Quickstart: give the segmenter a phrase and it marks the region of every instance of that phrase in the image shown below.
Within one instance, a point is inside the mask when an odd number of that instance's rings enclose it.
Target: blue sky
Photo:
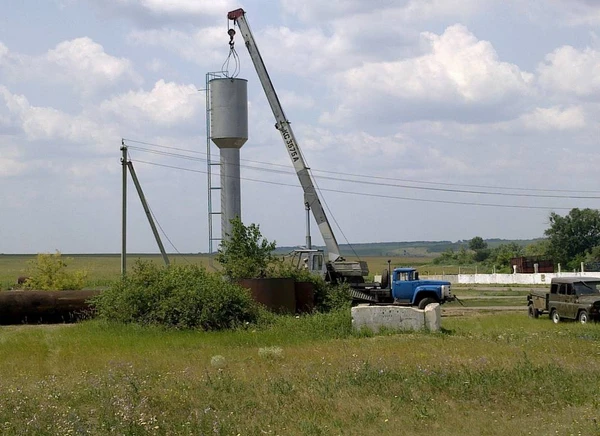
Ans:
[[[227,11],[243,7],[285,110],[322,193],[339,243],[484,238],[531,238],[543,236],[551,210],[565,215],[571,207],[598,208],[600,89],[600,4],[591,0],[551,1],[481,0],[318,1],[140,0],[24,0],[4,9],[0,23],[0,253],[64,252],[69,253],[119,252],[120,246],[121,186],[120,138],[132,140],[130,155],[152,209],[168,239],[167,251],[206,252],[208,247],[205,111],[205,73],[219,70],[228,55]],[[303,196],[249,57],[238,34],[237,47],[241,62],[240,76],[249,80],[249,139],[242,152],[242,220],[259,224],[265,237],[282,245],[301,245],[305,239]],[[158,251],[141,206],[130,183],[128,244],[130,252]],[[147,152],[180,148],[175,157]]]

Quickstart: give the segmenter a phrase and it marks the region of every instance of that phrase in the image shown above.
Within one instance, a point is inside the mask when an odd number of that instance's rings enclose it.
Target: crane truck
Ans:
[[[293,257],[296,262],[312,272],[322,274],[323,278],[334,283],[344,282],[350,284],[352,297],[355,301],[374,303],[390,303],[414,305],[424,308],[426,304],[434,302],[442,303],[453,299],[450,289],[450,283],[445,281],[419,280],[417,271],[412,268],[396,268],[392,271],[389,266],[382,274],[382,280],[378,283],[366,283],[364,278],[370,272],[365,261],[349,261],[343,258],[333,231],[319,197],[313,180],[294,134],[290,123],[285,114],[247,21],[245,11],[241,8],[228,12],[228,22],[233,20],[234,28],[228,29],[230,48],[234,48],[235,25],[239,28],[265,94],[276,121],[275,127],[280,133],[304,192],[304,202],[307,213],[307,225],[306,248],[294,250]],[[312,248],[310,233],[310,211],[314,217],[325,244],[327,255],[321,250]]]

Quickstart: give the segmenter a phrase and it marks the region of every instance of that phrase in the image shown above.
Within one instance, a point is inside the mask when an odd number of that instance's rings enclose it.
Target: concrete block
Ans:
[[[424,330],[439,331],[441,324],[441,312],[440,305],[436,303],[427,306],[425,310],[420,310],[413,307],[389,305],[387,306],[380,306],[360,305],[352,308],[351,311],[353,329],[358,331],[365,328],[377,333],[383,328],[394,330]]]
[[[434,303],[427,305],[424,311],[425,323],[425,328],[430,331],[439,331],[441,328],[441,307],[439,303]]]

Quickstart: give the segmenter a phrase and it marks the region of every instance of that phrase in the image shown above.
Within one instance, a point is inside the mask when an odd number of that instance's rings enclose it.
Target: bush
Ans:
[[[23,285],[24,289],[47,290],[78,290],[83,288],[88,273],[82,270],[71,272],[66,272],[68,258],[63,258],[60,252],[56,251],[54,254],[44,253],[39,253],[35,259],[28,262],[27,275],[28,276]]]
[[[92,304],[100,318],[126,323],[155,324],[178,328],[200,328],[204,330],[215,330],[235,328],[246,323],[255,323],[259,318],[261,310],[251,297],[248,291],[237,285],[224,281],[219,274],[207,272],[204,268],[193,265],[181,266],[157,267],[154,263],[138,261],[130,274],[93,299]]]
[[[235,280],[247,278],[265,278],[270,264],[274,259],[272,253],[276,246],[275,242],[270,242],[263,238],[258,225],[252,224],[245,226],[238,216],[231,220],[231,234],[221,242],[216,259],[223,267],[226,275],[230,280]]]
[[[344,309],[350,309],[352,302],[352,298],[349,292],[351,290],[350,285],[345,283],[334,285],[327,283],[326,285],[325,291],[319,301],[315,301],[316,308],[323,312],[329,312]]]

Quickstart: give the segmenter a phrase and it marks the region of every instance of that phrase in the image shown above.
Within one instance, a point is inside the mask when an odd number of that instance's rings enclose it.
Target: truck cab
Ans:
[[[454,300],[454,297],[451,292],[451,283],[447,281],[429,280],[421,280],[417,271],[413,268],[401,267],[403,268],[395,268],[392,273],[391,284],[391,292],[395,304],[414,305],[423,310],[430,303],[441,303]]]
[[[321,276],[324,280],[334,284],[344,282],[351,284],[364,283],[364,278],[368,273],[368,267],[365,261],[347,261],[340,259],[332,262],[327,260],[326,256],[323,250],[319,249],[312,249],[300,248],[294,250],[291,254],[291,262],[296,268],[308,270],[312,273]]]

